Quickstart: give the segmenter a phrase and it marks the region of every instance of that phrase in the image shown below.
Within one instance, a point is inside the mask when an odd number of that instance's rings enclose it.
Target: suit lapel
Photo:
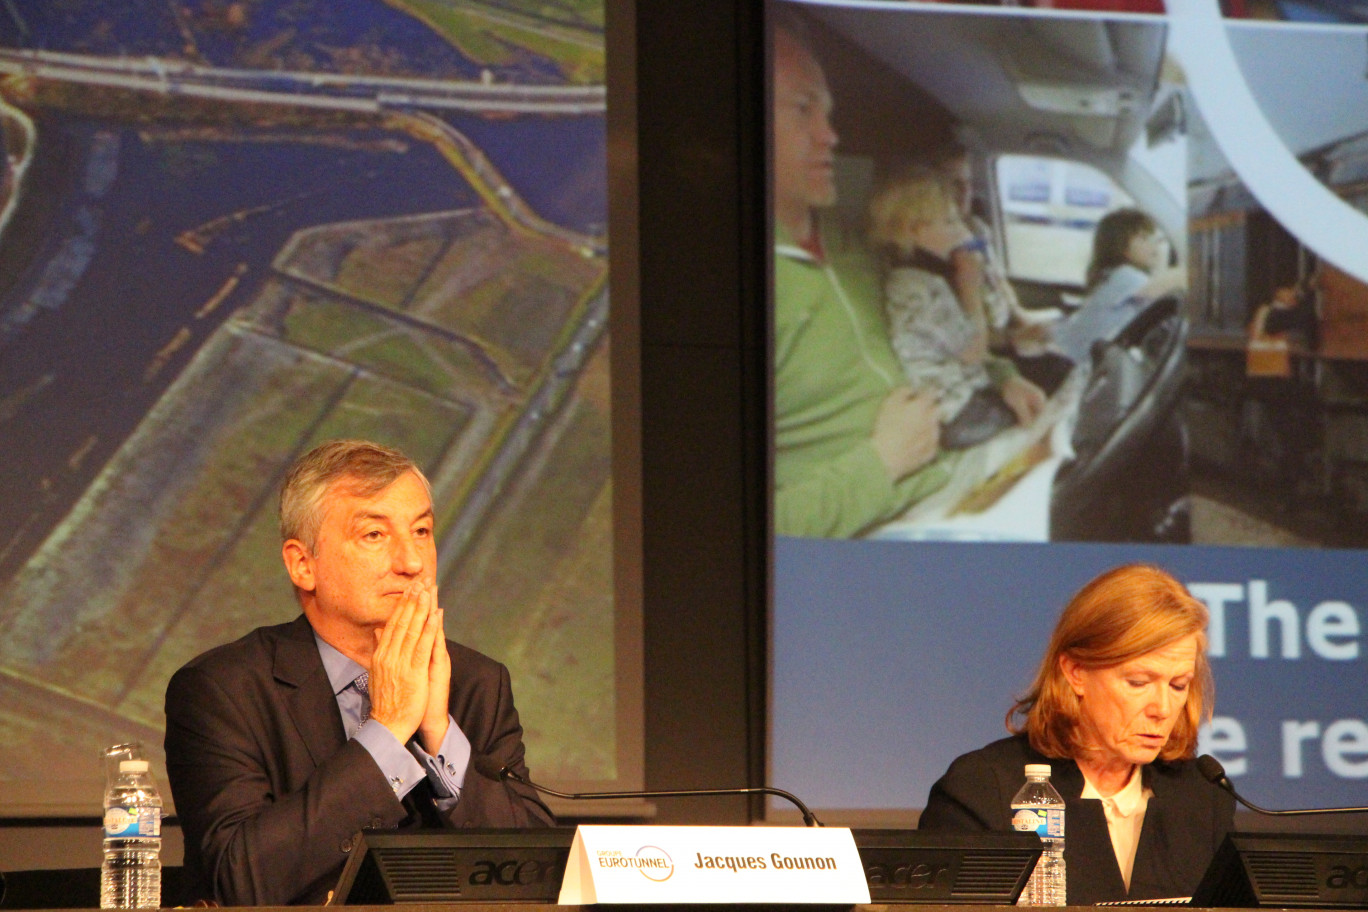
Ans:
[[[1052,780],[1066,801],[1066,857],[1068,865],[1068,900],[1071,905],[1087,905],[1127,895],[1112,845],[1101,801],[1080,798],[1085,782],[1077,763],[1053,761]]]
[[[302,614],[296,621],[283,629],[275,650],[273,673],[290,716],[315,765],[319,764],[344,745],[346,738],[335,696],[320,657],[312,629]]]
[[[1068,897],[1070,905],[1089,905],[1127,895],[1111,840],[1101,800],[1075,798],[1066,802],[1066,856],[1068,860]]]
[[[1172,857],[1165,820],[1166,803],[1164,786],[1152,768],[1148,765],[1142,768],[1144,785],[1152,791],[1146,810],[1144,822],[1138,842],[1132,876],[1131,892],[1143,897],[1154,896],[1172,896],[1175,889],[1174,880],[1168,870],[1166,860]]]

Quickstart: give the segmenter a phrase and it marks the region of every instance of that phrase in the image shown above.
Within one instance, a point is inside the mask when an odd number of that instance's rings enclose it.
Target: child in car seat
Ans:
[[[915,169],[885,183],[870,200],[870,238],[882,256],[884,303],[891,343],[913,388],[935,390],[941,408],[941,446],[952,450],[974,445],[1019,422],[1028,423],[1044,404],[1044,393],[1018,375],[1010,361],[989,354],[987,325],[978,325],[964,309],[951,285],[953,273],[949,255],[959,246],[974,241],[941,177],[928,169]]]

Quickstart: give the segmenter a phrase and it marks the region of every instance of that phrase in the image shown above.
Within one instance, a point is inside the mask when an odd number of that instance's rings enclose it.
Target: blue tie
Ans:
[[[362,695],[363,699],[362,710],[359,717],[357,728],[364,724],[369,718],[370,712],[369,689],[369,673],[364,671],[354,679],[353,685],[357,692]]]

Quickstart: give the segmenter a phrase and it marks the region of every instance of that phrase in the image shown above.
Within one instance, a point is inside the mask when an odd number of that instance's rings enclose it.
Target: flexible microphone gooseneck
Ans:
[[[1211,783],[1227,791],[1241,804],[1257,813],[1273,816],[1298,816],[1343,813],[1355,813],[1368,812],[1368,807],[1351,807],[1273,810],[1260,807],[1248,801],[1237,792],[1227,776],[1221,763],[1210,755],[1202,755],[1196,759],[1197,770]]]
[[[816,816],[794,795],[781,789],[766,787],[754,787],[715,789],[650,790],[634,791],[572,793],[562,792],[539,785],[506,766],[491,768],[484,761],[488,758],[476,757],[475,764],[477,770],[485,775],[499,780],[510,779],[548,795],[569,800],[586,800],[691,797],[763,794],[776,796],[791,802],[801,813],[806,826],[823,826]]]

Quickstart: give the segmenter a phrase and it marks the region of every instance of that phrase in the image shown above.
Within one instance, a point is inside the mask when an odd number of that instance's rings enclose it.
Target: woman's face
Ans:
[[[1198,635],[1194,634],[1117,666],[1097,669],[1083,668],[1066,655],[1060,658],[1061,669],[1080,701],[1080,740],[1089,762],[1097,766],[1116,769],[1153,762],[1166,743],[1185,706],[1195,674],[1199,645]]]
[[[1127,261],[1133,265],[1147,272],[1154,272],[1161,264],[1161,258],[1165,250],[1166,243],[1162,234],[1157,231],[1143,231],[1132,236],[1128,243],[1125,253]]]

